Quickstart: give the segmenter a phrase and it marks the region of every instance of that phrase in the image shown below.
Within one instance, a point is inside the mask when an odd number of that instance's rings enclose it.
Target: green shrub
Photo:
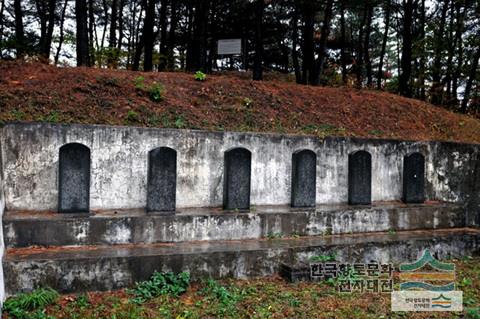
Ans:
[[[154,272],[154,273],[149,280],[137,283],[135,287],[131,290],[128,291],[135,296],[132,300],[135,303],[142,303],[153,298],[166,294],[176,297],[185,292],[189,286],[190,280],[190,274],[187,272],[182,272],[178,274],[175,274],[171,272],[164,273]]]
[[[180,129],[185,128],[186,126],[186,122],[183,116],[182,117],[181,115],[177,117],[175,121],[175,128]]]
[[[50,316],[46,315],[44,311],[40,310],[40,308],[44,308],[49,305],[54,303],[58,299],[59,295],[56,291],[50,288],[40,288],[35,290],[30,293],[25,293],[19,294],[6,300],[3,306],[3,310],[10,315],[16,318],[22,319],[37,318],[51,318]],[[36,310],[36,312],[30,313],[28,312]]]
[[[163,85],[161,83],[153,82],[153,83],[149,88],[149,96],[151,100],[155,102],[159,102],[163,100],[164,96],[165,89]]]
[[[135,88],[138,90],[144,90],[144,80],[145,80],[143,76],[139,76],[134,80]]]
[[[206,75],[206,74],[201,71],[197,71],[194,75],[195,80],[198,81],[205,81],[207,76]]]
[[[466,308],[466,318],[469,319],[480,319],[480,307],[476,307],[478,308]]]
[[[137,122],[139,121],[139,114],[136,112],[132,110],[129,110],[126,117],[125,121],[127,124]]]

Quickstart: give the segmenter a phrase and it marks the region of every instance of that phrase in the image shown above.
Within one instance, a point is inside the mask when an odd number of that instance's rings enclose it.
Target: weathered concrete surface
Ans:
[[[480,248],[480,234],[478,230],[459,229],[446,231],[424,231],[402,232],[392,235],[383,233],[318,237],[308,237],[296,239],[260,240],[221,242],[205,242],[152,245],[90,247],[81,249],[52,248],[41,251],[18,250],[7,255],[4,261],[7,294],[12,294],[22,291],[29,291],[38,286],[49,286],[62,292],[77,292],[89,290],[108,290],[132,286],[137,281],[146,279],[155,271],[189,271],[193,279],[233,277],[240,278],[272,275],[278,271],[281,262],[306,261],[312,256],[335,252],[339,262],[368,262],[372,261],[397,263],[414,261],[423,250],[428,248],[439,258],[464,256],[478,253]]]
[[[2,156],[0,152],[0,220],[0,257],[3,261],[4,252],[4,248],[3,227],[3,218],[5,206],[4,188],[3,179],[3,173],[1,157]],[[3,271],[3,263],[0,267],[0,316],[1,314],[1,310],[5,296],[4,276]],[[2,132],[0,128],[0,137]],[[1,148],[1,140],[0,142],[0,150]]]
[[[468,212],[468,223],[472,225],[478,221],[480,208],[479,146],[465,144],[345,138],[328,138],[324,140],[309,136],[160,129],[87,125],[58,125],[33,123],[29,124],[8,124],[2,130],[1,139],[6,201],[6,210],[56,210],[58,198],[58,151],[63,144],[77,142],[88,146],[92,152],[92,167],[90,209],[125,209],[146,207],[148,151],[161,146],[171,147],[177,151],[178,169],[176,197],[177,208],[194,207],[221,207],[223,195],[223,162],[224,152],[235,147],[244,147],[252,152],[251,205],[290,205],[291,191],[292,154],[297,150],[310,149],[317,154],[316,204],[346,203],[348,198],[348,154],[358,150],[368,151],[372,156],[372,201],[402,200],[403,156],[413,152],[421,152],[426,158],[426,200],[448,201],[465,204]]]
[[[358,150],[367,150],[372,156],[372,201],[402,200],[403,156],[413,152],[421,152],[426,157],[426,200],[452,201],[464,204],[478,202],[479,191],[473,188],[479,183],[473,179],[479,150],[478,145],[429,142],[417,142],[339,138],[328,138],[322,141],[315,137],[267,134],[224,132],[76,125],[26,124],[9,124],[4,127],[1,139],[3,156],[7,210],[56,210],[58,195],[58,150],[65,143],[77,142],[88,146],[92,152],[92,167],[90,209],[124,209],[146,207],[147,152],[162,145],[176,150],[178,155],[177,197],[177,208],[192,207],[221,207],[223,195],[223,162],[224,152],[235,147],[243,147],[252,151],[251,205],[289,205],[291,200],[291,169],[292,154],[297,150],[310,149],[317,154],[316,204],[346,203],[348,193],[348,154]],[[474,220],[480,210],[468,204],[469,222]]]
[[[465,211],[461,205],[442,203],[411,205],[399,203],[382,203],[371,207],[338,205],[319,206],[315,209],[295,209],[287,207],[258,207],[253,212],[230,212],[208,209],[186,209],[178,211],[176,215],[152,215],[139,210],[134,211],[100,212],[93,215],[71,215],[48,213],[44,214],[32,213],[7,212],[4,218],[4,230],[6,247],[51,246],[130,244],[149,243],[218,240],[231,240],[250,239],[266,237],[270,234],[314,236],[318,235],[410,230],[429,229],[459,228],[465,226]]]

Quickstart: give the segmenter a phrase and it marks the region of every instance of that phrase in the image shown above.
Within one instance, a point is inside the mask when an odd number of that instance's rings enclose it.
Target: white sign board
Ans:
[[[221,39],[223,40],[218,40],[217,53],[219,55],[232,55],[241,54],[242,52],[242,40],[240,39]]]

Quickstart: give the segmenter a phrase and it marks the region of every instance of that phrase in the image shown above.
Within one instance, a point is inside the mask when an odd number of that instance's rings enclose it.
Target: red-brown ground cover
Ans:
[[[65,123],[78,123],[186,128],[219,130],[314,134],[322,137],[331,135],[418,140],[445,140],[475,143],[480,143],[480,120],[451,112],[424,102],[378,91],[347,88],[319,87],[304,86],[279,80],[256,82],[234,75],[208,75],[205,82],[195,81],[193,75],[179,72],[149,73],[88,68],[59,68],[49,65],[34,63],[2,62],[0,66],[0,121],[41,121]],[[154,102],[149,96],[154,90],[154,82],[163,84],[164,90],[161,101]]]

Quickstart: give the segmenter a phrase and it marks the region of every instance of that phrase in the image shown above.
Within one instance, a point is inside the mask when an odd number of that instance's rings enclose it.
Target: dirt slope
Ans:
[[[195,81],[192,74],[178,73],[149,73],[83,68],[60,68],[36,63],[24,64],[13,62],[2,62],[0,66],[0,121],[42,121],[68,123],[81,123],[161,127],[194,128],[211,130],[262,131],[285,133],[316,134],[322,137],[329,135],[424,140],[444,140],[480,143],[480,120],[453,113],[426,103],[382,92],[341,88],[303,86],[279,81],[254,82],[234,76],[221,75],[217,76],[209,75],[205,82]],[[160,98],[154,82],[163,84],[164,90],[159,101],[153,101]]]

